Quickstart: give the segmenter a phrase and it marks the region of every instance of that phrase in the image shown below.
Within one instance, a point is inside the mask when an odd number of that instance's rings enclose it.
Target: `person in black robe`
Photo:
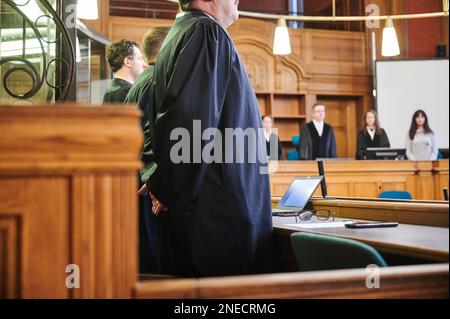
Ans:
[[[108,84],[103,100],[103,104],[123,104],[131,87],[135,81],[144,71],[147,66],[141,51],[139,48],[137,43],[129,40],[120,40],[108,47],[106,55],[109,64],[113,73],[113,79]]]
[[[152,27],[144,36],[142,43],[142,50],[149,65],[141,76],[135,82],[130,89],[125,100],[125,104],[137,104],[143,114],[141,124],[144,134],[148,127],[148,121],[145,116],[146,106],[148,103],[148,94],[146,92],[153,76],[154,67],[156,59],[162,44],[170,29],[169,27]],[[152,204],[148,196],[139,196],[139,261],[141,274],[152,274],[157,272],[157,243],[158,223],[157,216],[152,214]],[[144,165],[144,172],[146,167],[154,162],[149,140],[144,143],[144,150],[141,156],[141,160]],[[139,189],[143,186],[141,175]]]
[[[366,153],[367,148],[390,148],[390,143],[387,135],[384,129],[380,127],[378,116],[376,111],[370,110],[364,114],[362,122],[362,129],[358,135],[357,142],[357,151],[356,158],[361,160],[370,159]]]
[[[266,141],[266,144],[267,154],[270,160],[283,160],[283,149],[282,144],[278,136],[278,135],[273,132],[273,120],[271,116],[264,116],[262,119],[264,129],[264,133]],[[274,152],[270,149],[274,146],[276,146],[276,151]]]
[[[326,114],[326,108],[324,104],[319,102],[312,107],[312,113],[313,121],[305,125],[302,129],[300,137],[299,151],[301,160],[313,160],[325,158],[337,158],[336,140],[333,128],[328,124],[324,122]]]
[[[154,75],[149,88],[149,102],[147,106],[147,114],[149,122],[149,134],[155,161],[154,165],[148,167],[144,175],[147,179],[146,188],[153,202],[153,212],[160,215],[159,271],[164,274],[186,277],[195,277],[239,275],[271,272],[272,225],[271,200],[267,158],[263,134],[257,136],[256,150],[259,160],[253,162],[245,156],[244,161],[234,152],[232,158],[224,158],[220,151],[234,151],[243,145],[245,154],[251,154],[250,142],[239,143],[237,139],[227,140],[222,144],[218,142],[220,135],[226,136],[226,129],[262,131],[261,117],[256,96],[244,66],[225,28],[232,24],[238,17],[238,0],[185,1],[179,0],[185,14],[177,19],[162,47],[155,66]],[[188,133],[188,161],[177,162],[173,157],[179,153],[174,151],[181,141],[170,136],[176,131]],[[204,155],[206,147],[212,143],[219,146],[198,161],[197,157],[202,155],[195,142],[199,137],[195,130],[196,123],[200,123],[200,133],[212,128],[214,133],[200,143]],[[211,163],[208,157],[215,157]]]

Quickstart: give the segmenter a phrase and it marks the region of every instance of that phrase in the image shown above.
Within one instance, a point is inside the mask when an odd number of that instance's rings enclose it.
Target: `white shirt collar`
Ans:
[[[374,129],[372,130],[368,127],[367,126],[367,131],[370,136],[373,141],[376,133],[376,130]]]
[[[313,122],[314,125],[320,137],[323,135],[324,127],[324,122],[320,122],[314,119]]]

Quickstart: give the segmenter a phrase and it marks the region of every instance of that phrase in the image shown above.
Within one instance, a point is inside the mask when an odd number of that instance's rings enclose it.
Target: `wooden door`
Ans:
[[[335,132],[337,147],[338,158],[354,158],[356,154],[357,127],[358,127],[356,115],[356,99],[340,98],[322,98],[319,100],[324,103],[327,109],[326,122],[327,123],[333,126]]]

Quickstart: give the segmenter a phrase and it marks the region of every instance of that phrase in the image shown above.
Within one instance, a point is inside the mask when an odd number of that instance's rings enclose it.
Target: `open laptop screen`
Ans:
[[[308,177],[304,178],[296,178],[292,183],[288,190],[283,197],[279,203],[277,207],[293,207],[297,208],[302,209],[304,208],[319,185],[321,183],[322,177]]]

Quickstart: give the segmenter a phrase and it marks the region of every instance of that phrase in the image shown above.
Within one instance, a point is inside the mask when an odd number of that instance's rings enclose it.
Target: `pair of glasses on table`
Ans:
[[[285,217],[295,217],[296,223],[300,222],[304,222],[311,221],[314,216],[317,220],[322,221],[330,221],[330,219],[333,223],[335,220],[336,213],[328,210],[320,210],[316,211],[310,211],[294,212],[290,213]]]

